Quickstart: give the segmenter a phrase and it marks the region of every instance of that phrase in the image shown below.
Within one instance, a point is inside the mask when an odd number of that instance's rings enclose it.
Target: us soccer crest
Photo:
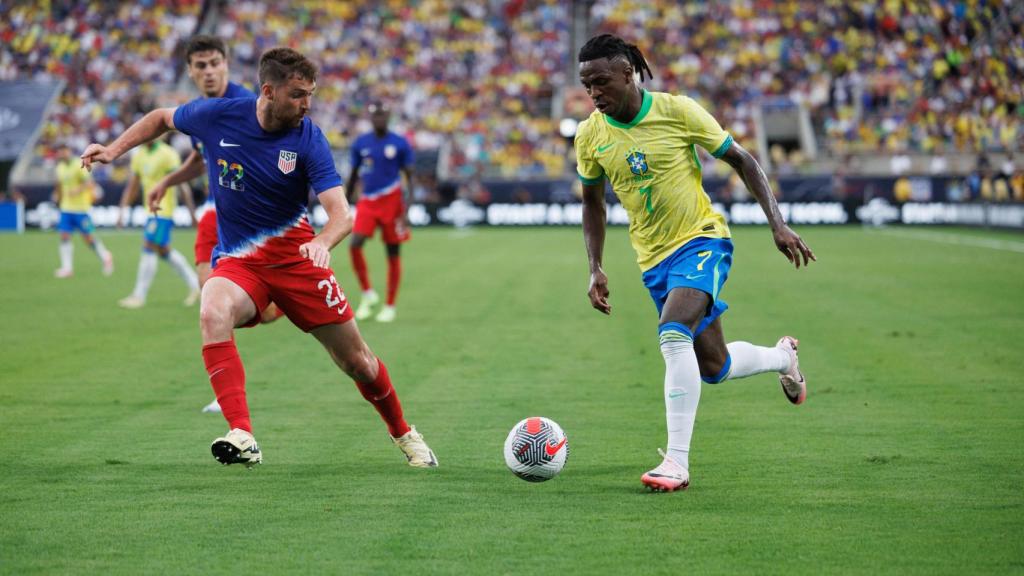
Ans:
[[[644,175],[649,169],[645,154],[642,150],[633,150],[625,157],[632,173],[639,176]]]
[[[279,154],[278,167],[283,174],[288,174],[294,171],[297,159],[297,153],[283,150],[281,150]]]

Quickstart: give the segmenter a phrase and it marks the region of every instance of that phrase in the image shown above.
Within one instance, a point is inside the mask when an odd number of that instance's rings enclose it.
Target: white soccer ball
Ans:
[[[540,417],[531,417],[521,421],[514,426],[508,435],[504,445],[504,455],[507,466],[518,477],[531,482],[541,482],[551,479],[561,471],[567,459],[569,448],[566,435],[558,424],[548,418]]]

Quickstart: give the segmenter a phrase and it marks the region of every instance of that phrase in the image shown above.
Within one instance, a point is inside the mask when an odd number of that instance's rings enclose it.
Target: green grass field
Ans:
[[[284,321],[238,333],[256,431],[266,462],[255,470],[217,465],[208,452],[210,441],[227,430],[221,416],[199,413],[212,396],[201,358],[196,309],[183,309],[184,285],[162,264],[146,309],[127,312],[115,304],[134,284],[139,232],[102,233],[119,266],[113,278],[102,278],[96,258],[76,239],[76,277],[56,281],[57,241],[53,232],[0,237],[0,573],[169,574],[307,573],[370,574],[559,574],[1024,573],[1024,256],[1022,235],[980,231],[899,229],[891,233],[848,228],[800,228],[821,261],[797,272],[774,249],[766,228],[735,229],[736,258],[724,296],[732,308],[723,320],[727,337],[770,345],[787,332],[801,339],[801,363],[809,382],[809,401],[797,408],[786,401],[773,374],[704,387],[691,456],[692,487],[676,494],[647,494],[638,477],[661,460],[655,450],[664,444],[663,375],[654,308],[641,284],[624,229],[610,230],[605,256],[614,313],[607,318],[589,308],[583,239],[579,229],[418,230],[405,252],[405,279],[395,325],[362,324],[366,340],[387,363],[409,417],[437,452],[441,468],[427,471],[409,468],[374,412],[314,341]],[[555,418],[570,436],[571,456],[561,476],[544,484],[523,483],[504,468],[501,447],[509,427],[530,414]],[[334,265],[343,287],[358,298],[345,249],[336,249]],[[368,245],[372,274],[383,287],[383,248],[377,240]],[[190,257],[192,234],[179,230],[174,244]]]

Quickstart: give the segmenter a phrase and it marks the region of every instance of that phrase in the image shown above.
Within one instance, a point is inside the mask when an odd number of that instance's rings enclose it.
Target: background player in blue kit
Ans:
[[[351,148],[351,171],[346,186],[350,200],[357,195],[355,223],[350,243],[350,252],[352,263],[363,292],[356,314],[358,320],[369,318],[380,298],[372,288],[363,249],[366,238],[372,237],[376,228],[380,227],[388,258],[387,291],[385,305],[375,317],[378,322],[392,322],[396,317],[395,305],[401,274],[400,245],[410,239],[411,235],[407,214],[412,187],[411,166],[414,160],[413,151],[408,141],[400,135],[388,130],[390,110],[383,102],[377,101],[369,106],[373,131],[357,137]],[[362,188],[357,193],[356,186],[361,180]]]
[[[257,324],[271,297],[294,324],[318,338],[338,366],[355,380],[361,393],[379,412],[393,440],[413,467],[434,467],[438,461],[419,433],[405,422],[401,405],[386,369],[362,339],[347,300],[330,268],[330,251],[353,229],[349,206],[327,142],[319,127],[306,117],[316,85],[317,67],[300,53],[288,48],[273,48],[262,55],[259,66],[260,94],[258,99],[199,99],[180,107],[155,110],[130,127],[109,146],[90,144],[82,155],[83,165],[111,162],[134,147],[175,128],[199,139],[206,148],[210,186],[216,188],[219,243],[213,253],[214,272],[204,287],[200,315],[204,362],[230,431],[210,446],[215,458],[223,464],[243,463],[249,466],[262,462],[262,454],[253,436],[245,390],[245,374],[233,337],[233,328]],[[307,218],[306,207],[309,189],[313,189],[329,217],[320,234],[315,234]],[[150,194],[151,206],[160,201],[161,194]]]

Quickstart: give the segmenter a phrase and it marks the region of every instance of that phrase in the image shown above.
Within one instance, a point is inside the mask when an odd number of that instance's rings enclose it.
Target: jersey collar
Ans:
[[[640,109],[634,118],[628,123],[623,123],[616,120],[610,116],[604,115],[606,120],[609,125],[622,129],[629,129],[635,126],[643,120],[651,108],[653,98],[649,92],[642,88],[642,104]]]

